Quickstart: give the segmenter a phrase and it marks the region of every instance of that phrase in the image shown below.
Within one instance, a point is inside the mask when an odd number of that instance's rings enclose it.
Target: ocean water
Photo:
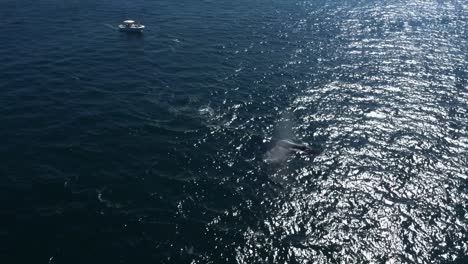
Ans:
[[[466,263],[468,259],[468,1],[394,0],[309,0],[181,0],[175,1],[1,0],[2,39],[0,60],[0,263],[434,263]],[[267,157],[278,140],[286,139],[311,145],[313,153],[288,153],[272,163]],[[143,35],[119,33],[116,28],[122,20],[131,18],[147,26]]]

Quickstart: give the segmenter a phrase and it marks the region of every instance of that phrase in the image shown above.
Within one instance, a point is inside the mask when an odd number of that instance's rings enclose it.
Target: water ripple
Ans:
[[[244,243],[236,247],[236,262],[241,263],[276,263],[280,262],[315,263],[341,262],[348,263],[405,263],[409,262],[422,263],[455,261],[467,253],[467,161],[468,131],[466,126],[468,99],[466,92],[466,33],[461,29],[466,27],[466,15],[460,2],[443,3],[412,1],[397,1],[388,5],[359,3],[356,7],[340,6],[333,10],[327,8],[328,17],[339,17],[338,32],[327,46],[336,47],[335,53],[340,57],[326,56],[318,59],[317,71],[331,72],[331,81],[322,83],[304,78],[299,82],[282,81],[281,91],[271,87],[257,109],[265,104],[281,113],[271,116],[262,116],[269,121],[263,124],[260,117],[252,117],[253,122],[240,118],[254,111],[249,103],[229,106],[219,121],[226,120],[222,128],[211,131],[216,138],[229,137],[232,145],[245,146],[241,141],[256,142],[251,137],[241,138],[246,130],[253,130],[267,139],[279,134],[270,124],[283,120],[281,111],[292,111],[294,123],[290,133],[305,140],[314,140],[324,145],[324,151],[312,160],[291,160],[284,168],[268,169],[254,161],[245,166],[257,172],[257,178],[266,173],[269,179],[282,188],[272,193],[268,184],[258,187],[257,192],[264,192],[263,201],[251,198],[259,203],[257,210],[263,211],[264,217],[256,218],[256,225],[249,225],[243,233]],[[326,17],[317,22],[313,19],[319,12],[314,4],[304,3],[304,8],[309,11],[306,17],[291,17],[296,21],[286,27],[288,31],[278,30],[278,38],[290,39],[286,46],[291,55],[285,66],[266,74],[272,76],[289,67],[294,71],[304,70],[303,64],[311,64],[310,59],[320,45],[318,39],[305,43],[300,39],[291,38],[288,34],[314,34],[313,29],[328,26]],[[240,153],[229,147],[221,159],[239,165]],[[289,98],[289,106],[273,100],[277,98]],[[238,170],[237,177],[250,177],[246,171]],[[285,86],[295,86],[288,96]],[[298,74],[291,73],[292,80],[297,80]]]

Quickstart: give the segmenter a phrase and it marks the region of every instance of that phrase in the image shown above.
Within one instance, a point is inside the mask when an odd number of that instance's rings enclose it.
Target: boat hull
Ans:
[[[123,32],[138,33],[144,32],[143,31],[145,27],[146,26],[132,27],[127,27],[123,25],[119,25],[119,30]]]

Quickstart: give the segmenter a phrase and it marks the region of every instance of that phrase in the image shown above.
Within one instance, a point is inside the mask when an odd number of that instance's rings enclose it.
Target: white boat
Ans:
[[[131,32],[142,32],[145,27],[145,26],[135,22],[136,21],[130,20],[125,20],[122,25],[121,23],[119,26],[120,31]]]

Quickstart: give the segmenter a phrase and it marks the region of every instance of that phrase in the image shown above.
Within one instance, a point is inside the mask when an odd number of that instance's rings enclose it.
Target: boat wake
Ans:
[[[108,24],[104,24],[104,26],[105,26],[112,29],[117,30],[118,28],[119,27]]]

